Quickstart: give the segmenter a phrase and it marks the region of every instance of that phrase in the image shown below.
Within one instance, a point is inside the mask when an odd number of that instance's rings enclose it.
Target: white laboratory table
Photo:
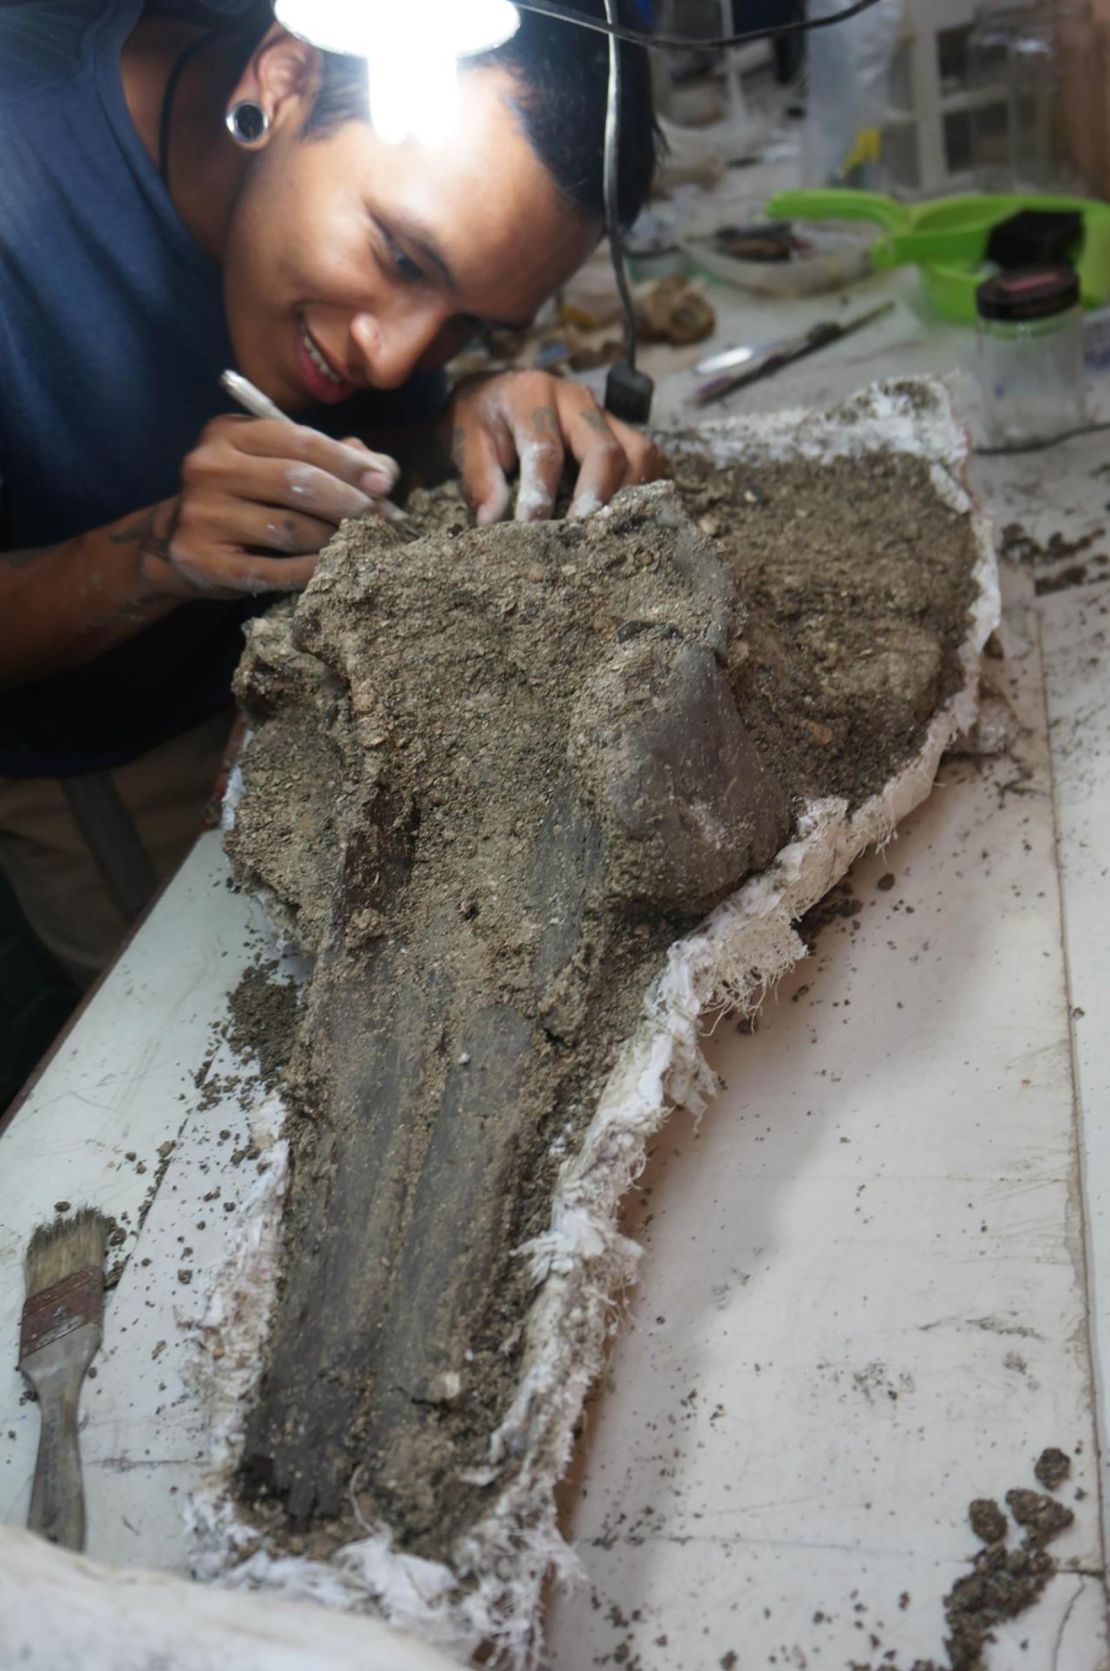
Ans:
[[[1005,754],[950,760],[933,795],[886,850],[859,863],[812,955],[768,1002],[755,1035],[719,1021],[712,1049],[724,1089],[699,1124],[678,1114],[659,1141],[627,1219],[645,1255],[563,1496],[565,1526],[582,1563],[580,1587],[553,1599],[550,1619],[554,1671],[613,1665],[641,1671],[944,1664],[942,1599],[978,1547],[966,1521],[968,1499],[1033,1485],[1033,1461],[1049,1445],[1071,1454],[1074,1527],[1053,1546],[1062,1568],[1033,1609],[997,1629],[990,1671],[1098,1671],[1110,1664],[1104,1584],[1104,1391],[1110,1366],[1110,564],[1110,437],[1096,433],[1023,457],[977,459],[973,485],[1000,525],[1019,520],[1035,537],[1096,535],[1084,559],[1088,578],[1035,597],[1031,570],[1007,569],[1005,628],[1015,722]],[[194,1081],[229,991],[266,938],[258,907],[231,891],[217,835],[205,836],[0,1138],[0,1335],[12,1344],[0,1377],[0,1520],[24,1519],[37,1423],[13,1369],[25,1239],[58,1200],[96,1200],[119,1220],[127,1262],[109,1304],[106,1343],[84,1401],[91,1554],[113,1564],[185,1568],[181,1505],[208,1460],[185,1348],[202,1327],[212,1274],[233,1249],[237,1218],[258,1176],[242,1159],[248,1121],[233,1099],[205,1109]],[[745,394],[744,409],[826,402],[879,375],[950,370],[968,350],[967,336],[918,317],[911,277],[869,280],[848,306],[889,290],[900,307],[874,328]],[[827,315],[836,297],[780,308],[715,289],[721,341],[767,337]],[[671,369],[660,389],[660,421],[681,417],[690,374]],[[750,172],[738,196],[765,191],[768,173]]]

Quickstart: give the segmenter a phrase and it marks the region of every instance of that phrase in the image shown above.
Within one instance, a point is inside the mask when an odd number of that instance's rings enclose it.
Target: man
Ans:
[[[140,0],[39,0],[0,11],[0,664],[0,855],[39,938],[86,983],[112,954],[147,870],[165,876],[187,851],[230,731],[229,687],[245,618],[275,594],[306,585],[322,548],[343,517],[374,512],[398,482],[396,457],[432,431],[452,453],[480,524],[513,514],[525,519],[549,517],[566,462],[578,469],[571,514],[586,514],[624,485],[657,477],[664,463],[649,439],[605,416],[585,388],[533,372],[473,380],[446,397],[439,369],[483,327],[523,327],[587,257],[602,232],[601,159],[608,49],[604,35],[525,14],[517,37],[464,71],[456,129],[446,146],[383,145],[367,120],[365,65],[323,55],[238,0],[222,0],[237,28],[198,27],[195,6],[144,8]],[[645,54],[625,47],[621,218],[634,218],[650,184],[655,149]],[[291,424],[232,415],[217,380],[233,365],[297,421]]]

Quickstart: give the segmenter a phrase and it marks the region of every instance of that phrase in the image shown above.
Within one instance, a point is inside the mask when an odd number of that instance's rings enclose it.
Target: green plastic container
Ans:
[[[1110,296],[1110,204],[1078,197],[1011,194],[958,196],[910,205],[878,193],[831,188],[778,193],[766,207],[773,218],[818,220],[837,219],[875,222],[884,232],[871,249],[871,262],[876,271],[911,264],[920,266],[928,297],[934,309],[945,318],[971,324],[976,322],[976,291],[982,279],[987,246],[993,228],[1022,210],[1079,211],[1083,216],[1084,230],[1080,249],[1073,259],[1080,278],[1083,307],[1102,307]]]

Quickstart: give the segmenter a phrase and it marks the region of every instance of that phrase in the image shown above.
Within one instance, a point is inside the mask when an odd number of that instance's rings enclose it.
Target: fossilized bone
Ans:
[[[516,526],[406,544],[391,528],[353,530],[294,614],[256,628],[239,677],[240,698],[257,730],[231,849],[251,878],[283,890],[316,959],[295,1075],[304,1107],[287,1229],[289,1257],[262,1397],[249,1426],[245,1467],[286,1505],[293,1526],[343,1515],[356,1468],[363,1513],[405,1527],[414,1548],[436,1552],[473,1517],[483,1487],[458,1488],[459,1472],[482,1465],[514,1363],[527,1274],[516,1249],[546,1226],[552,1138],[573,1143],[592,1113],[593,1095],[667,944],[780,847],[793,820],[787,792],[761,764],[731,694],[740,638],[735,586],[666,484],[625,495],[603,520]],[[323,856],[303,879],[283,874],[289,848],[272,831],[283,786],[319,775],[337,788]]]

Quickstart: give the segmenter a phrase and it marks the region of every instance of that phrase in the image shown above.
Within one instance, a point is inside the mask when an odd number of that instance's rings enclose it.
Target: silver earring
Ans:
[[[270,119],[263,107],[254,100],[242,99],[233,104],[227,111],[225,119],[226,127],[236,143],[245,148],[254,148],[266,135],[270,127]]]

